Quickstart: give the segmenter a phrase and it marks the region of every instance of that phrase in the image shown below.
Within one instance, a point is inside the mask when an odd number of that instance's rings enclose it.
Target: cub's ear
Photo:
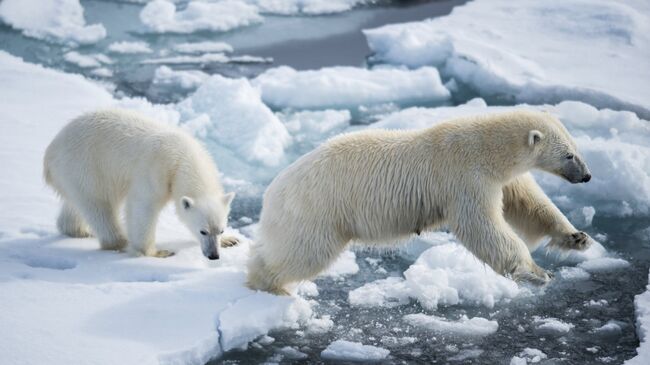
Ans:
[[[233,192],[229,192],[231,193],[224,194],[222,198],[223,203],[225,206],[229,206],[234,198],[235,197],[235,193]]]
[[[544,138],[544,134],[538,130],[531,130],[529,133],[528,138],[528,142],[529,146],[532,146],[538,143]]]
[[[181,199],[181,203],[182,207],[186,210],[189,210],[194,204],[194,202],[190,197],[184,196]]]

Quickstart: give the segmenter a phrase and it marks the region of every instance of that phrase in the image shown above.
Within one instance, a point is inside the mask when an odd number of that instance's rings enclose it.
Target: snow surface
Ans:
[[[96,239],[68,239],[57,234],[54,224],[59,204],[54,194],[44,186],[41,176],[42,157],[45,147],[64,124],[84,111],[116,105],[134,108],[166,122],[173,122],[179,115],[137,99],[117,101],[101,87],[87,81],[80,76],[66,74],[33,65],[0,51],[0,82],[11,87],[0,90],[0,160],[6,170],[0,184],[0,200],[4,208],[0,212],[0,291],[4,294],[0,306],[0,327],[12,331],[3,331],[0,352],[5,363],[75,363],[82,359],[85,363],[102,364],[128,363],[141,364],[203,363],[229,349],[238,348],[273,328],[306,324],[315,319],[307,302],[298,298],[274,296],[246,289],[244,268],[250,241],[236,231],[229,231],[243,240],[241,245],[224,251],[220,261],[209,262],[203,258],[200,249],[169,207],[162,213],[157,232],[159,246],[176,251],[176,255],[167,259],[134,257],[121,253],[101,251]],[[39,95],[38,108],[33,108],[33,95]]]
[[[121,41],[112,43],[108,46],[108,50],[111,52],[124,54],[147,53],[153,52],[148,43],[140,41],[136,42]]]
[[[445,318],[432,315],[428,315],[421,313],[416,314],[410,314],[403,317],[406,322],[416,327],[420,327],[438,333],[464,337],[481,337],[489,335],[496,332],[498,328],[498,322],[479,317],[468,318],[464,315],[456,321],[452,321]]]
[[[599,0],[556,0],[546,1],[526,0],[514,2],[507,0],[476,0],[455,8],[450,15],[424,21],[390,25],[364,31],[376,61],[418,67],[426,65],[437,66],[445,79],[453,79],[455,84],[465,85],[485,98],[513,103],[539,102],[554,103],[568,99],[585,101],[595,106],[636,111],[646,119],[650,118],[650,36],[650,3],[642,0],[615,1]]]
[[[86,25],[83,8],[78,0],[3,0],[0,4],[0,20],[14,28],[22,31],[25,36],[71,45],[86,44],[92,44],[106,37],[106,30],[102,24]]]
[[[142,10],[140,14],[140,20],[149,30],[159,33],[171,32],[176,33],[191,33],[197,31],[214,31],[223,32],[261,22],[263,18],[259,15],[257,7],[248,4],[242,1],[234,0],[227,0],[216,2],[190,1],[183,10],[178,11],[174,3],[167,0],[155,0],[148,3]]]
[[[412,70],[389,68],[366,69],[351,67],[330,67],[317,70],[297,71],[287,66],[282,66],[268,70],[253,80],[253,84],[261,88],[263,101],[274,108],[346,108],[393,102],[402,104],[427,103],[443,103],[449,99],[450,93],[442,84],[436,69],[428,67]]]
[[[331,343],[326,349],[322,351],[321,356],[323,359],[341,361],[358,361],[367,362],[380,361],[385,359],[389,356],[390,352],[389,350],[369,345],[364,345],[360,343],[342,340],[338,340]]]

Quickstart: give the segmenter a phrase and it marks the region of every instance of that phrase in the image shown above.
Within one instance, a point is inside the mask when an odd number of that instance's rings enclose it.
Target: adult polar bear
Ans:
[[[405,131],[371,130],[347,134],[333,139],[301,158],[276,177],[265,193],[259,228],[259,246],[254,248],[249,265],[248,286],[284,295],[287,283],[314,277],[334,260],[350,241],[356,240],[369,243],[391,242],[422,231],[446,225],[471,252],[501,274],[511,274],[515,279],[546,283],[548,274],[534,262],[529,251],[543,236],[552,236],[551,245],[564,249],[585,249],[589,236],[576,230],[538,186],[528,171],[537,168],[563,177],[572,183],[587,182],[591,176],[571,137],[560,121],[547,113],[523,111],[456,119],[423,130]]]
[[[126,247],[127,237],[133,251],[149,256],[165,257],[172,253],[164,250],[158,251],[155,247],[155,226],[160,211],[169,200],[173,198],[178,216],[200,242],[203,254],[210,259],[219,259],[218,243],[225,247],[238,243],[235,238],[222,236],[234,193],[225,194],[214,162],[202,146],[189,135],[177,128],[152,121],[136,113],[123,110],[105,110],[82,115],[63,128],[47,148],[44,159],[44,174],[46,182],[60,194],[63,204],[57,223],[60,232],[73,237],[85,237],[95,233],[103,249],[121,250]],[[118,221],[120,206],[126,198],[126,237]]]

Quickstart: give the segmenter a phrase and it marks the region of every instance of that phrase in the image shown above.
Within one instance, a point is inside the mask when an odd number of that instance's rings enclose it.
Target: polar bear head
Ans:
[[[228,216],[230,211],[230,204],[236,194],[232,192],[221,195],[207,195],[193,198],[186,196],[181,197],[178,206],[178,211],[179,217],[201,244],[201,248],[204,255],[211,260],[215,260],[219,258],[219,243],[220,237],[227,225]]]
[[[590,172],[586,164],[581,156],[578,152],[574,141],[566,129],[559,120],[546,113],[542,116],[543,122],[539,129],[531,129],[528,134],[528,145],[534,152],[534,164],[536,168],[546,171],[559,176],[572,183],[588,182],[591,178]]]

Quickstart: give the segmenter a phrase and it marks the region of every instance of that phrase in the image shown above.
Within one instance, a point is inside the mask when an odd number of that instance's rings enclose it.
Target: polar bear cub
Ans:
[[[76,118],[62,129],[47,148],[44,159],[44,176],[46,181],[61,197],[63,204],[57,222],[60,233],[74,237],[97,236],[103,250],[123,250],[128,242],[132,251],[149,256],[166,257],[173,253],[155,248],[155,228],[159,213],[169,200],[173,200],[180,219],[200,242],[203,255],[212,260],[219,258],[219,242],[224,247],[238,243],[235,238],[223,236],[234,193],[224,193],[216,166],[207,151],[192,137],[180,129],[150,120],[134,112],[114,109],[89,113]],[[118,218],[123,202],[126,210],[126,233],[122,228]]]
[[[528,171],[536,168],[560,176],[572,183],[587,182],[591,176],[570,135],[560,121],[547,113],[516,111],[507,113],[461,118],[441,123],[428,129],[404,131],[369,130],[343,135],[330,140],[295,162],[276,177],[265,192],[258,237],[259,245],[253,249],[249,265],[248,286],[284,295],[288,283],[312,278],[327,267],[352,240],[370,243],[392,242],[426,230],[447,226],[465,247],[500,274],[511,275],[516,279],[543,283],[549,279],[547,273],[534,262],[529,251],[544,236],[551,236],[551,245],[564,249],[585,249],[588,244],[588,235],[576,230],[536,183]]]

